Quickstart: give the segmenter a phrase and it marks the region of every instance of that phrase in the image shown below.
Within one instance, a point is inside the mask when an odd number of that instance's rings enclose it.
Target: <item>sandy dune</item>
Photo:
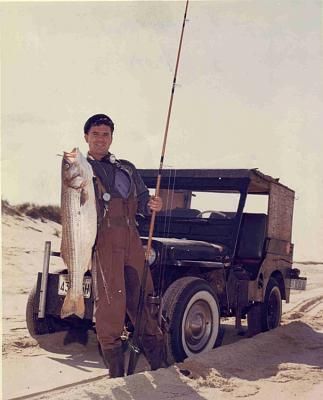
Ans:
[[[312,400],[323,398],[323,264],[298,265],[303,275],[308,277],[308,286],[305,292],[292,292],[291,303],[283,305],[284,314],[282,326],[276,330],[248,339],[238,335],[232,328],[232,321],[228,319],[222,321],[224,329],[223,345],[202,356],[191,358],[180,364],[153,372],[146,371],[126,378],[110,380],[106,377],[106,371],[97,352],[96,337],[91,333],[86,347],[76,342],[63,347],[64,333],[45,335],[39,343],[29,336],[25,321],[25,308],[28,295],[36,280],[37,273],[42,267],[42,254],[45,240],[51,240],[53,250],[59,250],[60,240],[60,225],[52,222],[40,222],[27,217],[4,215],[2,219],[3,265],[3,398],[72,399],[160,400],[181,399],[195,400],[200,399],[222,399],[247,398],[268,400],[273,398]],[[61,260],[53,257],[49,267],[53,270],[63,266]],[[147,365],[141,358],[137,371],[147,370]]]

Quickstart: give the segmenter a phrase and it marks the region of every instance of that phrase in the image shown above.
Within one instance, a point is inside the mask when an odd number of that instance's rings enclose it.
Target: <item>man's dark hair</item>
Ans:
[[[92,116],[86,121],[86,122],[84,126],[84,133],[87,135],[92,126],[106,125],[110,127],[111,129],[112,134],[114,130],[114,124],[110,117],[104,114],[96,114]]]

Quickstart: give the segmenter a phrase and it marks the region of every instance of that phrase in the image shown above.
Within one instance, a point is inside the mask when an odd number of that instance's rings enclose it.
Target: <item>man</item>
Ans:
[[[113,140],[114,123],[106,114],[96,114],[89,118],[84,125],[84,136],[89,147],[88,158],[97,179],[98,232],[94,254],[97,288],[97,296],[95,316],[97,335],[102,350],[104,361],[108,365],[110,377],[124,376],[124,355],[122,347],[121,335],[123,331],[126,312],[134,325],[139,297],[142,274],[144,266],[144,250],[136,227],[135,216],[137,212],[147,214],[160,211],[162,207],[161,197],[150,196],[147,188],[144,184],[134,165],[124,160],[118,160],[108,151]],[[146,357],[153,370],[161,366],[163,355],[163,337],[156,319],[150,314],[148,304],[144,306],[144,328],[142,340],[142,346]],[[149,271],[147,280],[146,291],[147,295],[153,294],[153,282]]]

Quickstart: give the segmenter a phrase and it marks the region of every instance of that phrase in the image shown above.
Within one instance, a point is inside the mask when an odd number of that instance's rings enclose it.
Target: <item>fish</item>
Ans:
[[[61,182],[61,212],[62,226],[61,257],[68,270],[69,282],[69,287],[61,309],[61,318],[65,318],[74,314],[80,318],[84,318],[85,310],[85,306],[83,294],[83,280],[85,272],[91,269],[92,263],[92,249],[95,243],[97,231],[97,216],[95,194],[93,179],[93,171],[91,165],[77,147],[70,152],[64,152],[62,163]]]

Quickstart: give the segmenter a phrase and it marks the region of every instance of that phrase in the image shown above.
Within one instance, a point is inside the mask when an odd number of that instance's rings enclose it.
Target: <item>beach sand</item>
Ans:
[[[165,369],[150,372],[145,359],[141,357],[136,374],[124,378],[108,379],[107,372],[98,353],[95,334],[91,332],[86,346],[77,342],[63,346],[65,332],[43,335],[38,342],[30,336],[26,327],[25,312],[28,295],[35,283],[37,274],[42,269],[44,242],[50,240],[54,251],[59,251],[61,226],[53,222],[36,220],[25,216],[13,215],[2,215],[2,271],[3,281],[2,348],[3,398],[65,399],[165,400],[178,399],[192,400],[203,399],[222,399],[247,398],[268,400],[277,398],[290,399],[314,400],[323,398],[323,264],[295,264],[308,279],[306,291],[292,291],[290,304],[283,304],[283,318],[281,327],[251,338],[238,335],[233,328],[233,319],[221,320],[224,332],[222,345],[205,354],[191,358]],[[63,268],[62,260],[52,256],[50,270]]]

